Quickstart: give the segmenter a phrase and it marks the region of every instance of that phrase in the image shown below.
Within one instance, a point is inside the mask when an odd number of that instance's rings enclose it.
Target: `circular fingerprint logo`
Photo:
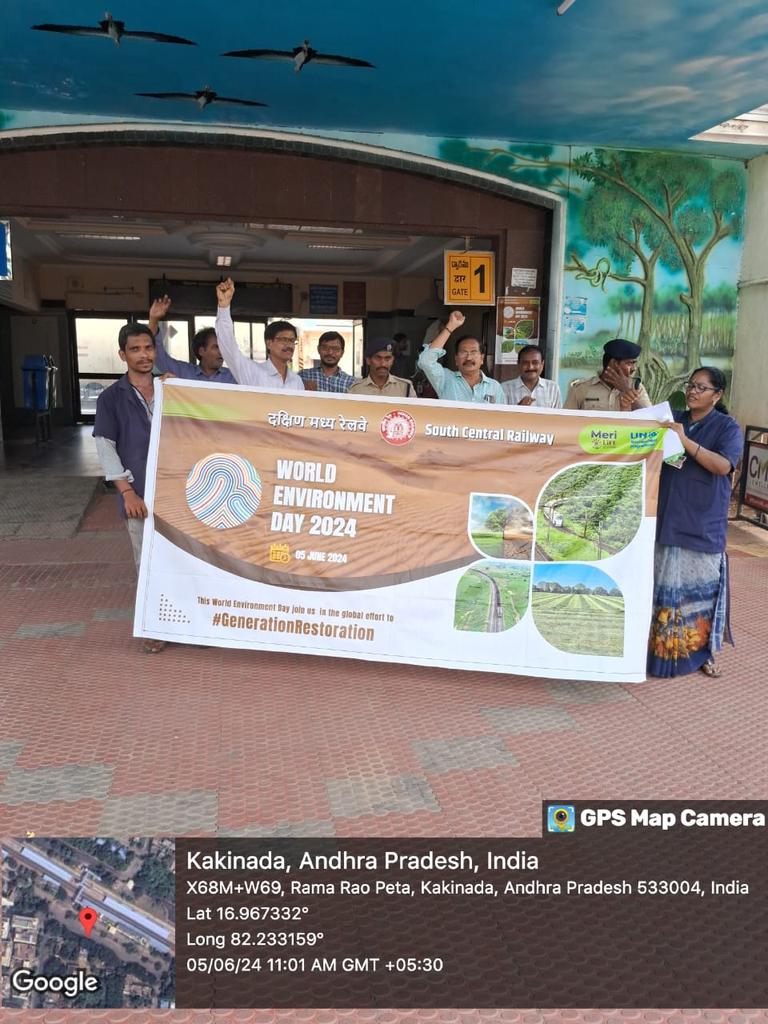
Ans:
[[[262,489],[261,478],[251,463],[238,455],[221,453],[215,453],[197,462],[189,474],[186,484],[186,499],[191,512],[207,526],[217,529],[226,529],[240,526],[253,516],[259,507]]]

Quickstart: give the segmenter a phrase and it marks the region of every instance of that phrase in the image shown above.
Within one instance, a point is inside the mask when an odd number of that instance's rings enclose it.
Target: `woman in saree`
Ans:
[[[713,659],[726,639],[732,643],[728,618],[728,566],[726,550],[727,519],[733,471],[741,455],[743,444],[741,430],[722,402],[726,381],[720,369],[703,366],[694,371],[686,385],[686,411],[674,413],[672,428],[679,434],[686,455],[681,466],[663,465],[660,482],[655,557],[654,604],[650,638],[648,671],[651,676],[670,677],[701,671],[712,678],[721,674]]]

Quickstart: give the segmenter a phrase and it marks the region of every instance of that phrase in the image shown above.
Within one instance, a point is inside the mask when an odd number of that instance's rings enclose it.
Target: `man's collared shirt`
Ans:
[[[160,329],[155,337],[156,352],[155,363],[155,369],[160,373],[171,373],[181,379],[201,380],[205,382],[234,384],[238,383],[228,367],[220,367],[212,376],[204,373],[199,363],[192,363],[176,359],[168,354],[165,344],[164,330]]]
[[[390,374],[383,388],[379,388],[372,380],[370,376],[355,383],[351,386],[348,393],[356,394],[393,397],[412,398],[418,397],[411,381],[394,376]]]
[[[468,384],[459,371],[449,371],[438,362],[445,354],[445,350],[428,347],[423,349],[419,356],[417,365],[425,374],[441,399],[467,402],[505,404],[506,400],[501,385],[481,371],[481,381],[474,387]]]
[[[132,485],[137,495],[143,498],[144,492],[151,423],[151,409],[139,395],[125,374],[101,393],[97,401],[93,437],[102,437],[114,442],[116,452],[124,469],[129,471],[133,478]],[[125,515],[122,496],[120,502],[121,515]]]
[[[522,377],[502,383],[502,388],[507,404],[518,405],[523,398],[529,397],[533,399],[532,405],[539,407],[556,408],[562,408],[562,401],[559,387],[555,381],[540,377],[533,389],[529,390],[522,378]]]
[[[574,381],[570,384],[564,407],[566,409],[577,409],[611,411],[621,411],[620,400],[621,392],[605,383],[597,374],[592,377]],[[651,401],[643,385],[633,394],[634,408],[646,408],[651,406]]]
[[[299,375],[303,382],[311,381],[317,384],[317,391],[340,393],[346,393],[355,382],[355,378],[337,367],[335,373],[330,375],[324,373],[322,367],[312,367],[299,371]]]
[[[229,307],[219,307],[215,327],[220,350],[230,368],[236,383],[258,387],[287,389],[303,391],[305,386],[299,375],[289,368],[284,379],[270,359],[263,362],[255,362],[241,352],[235,338]]]

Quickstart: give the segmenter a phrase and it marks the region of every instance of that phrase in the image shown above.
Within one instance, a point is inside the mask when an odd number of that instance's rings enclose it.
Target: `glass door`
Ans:
[[[249,358],[256,361],[264,361],[266,357],[266,349],[263,334],[266,323],[266,318],[259,318],[239,319],[233,316],[235,339],[241,351]],[[194,317],[194,333],[204,328],[215,327],[217,317],[208,315],[199,315]]]
[[[78,313],[73,318],[73,323],[76,357],[77,399],[80,405],[76,411],[78,420],[90,421],[94,417],[98,398],[102,391],[125,372],[125,365],[119,356],[118,335],[120,328],[128,322],[146,322],[131,314]],[[166,347],[172,356],[185,361],[190,359],[190,318],[182,318],[166,322]]]

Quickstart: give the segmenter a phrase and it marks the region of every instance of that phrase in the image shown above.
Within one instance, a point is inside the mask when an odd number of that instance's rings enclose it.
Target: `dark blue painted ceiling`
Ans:
[[[270,2],[241,0],[217,3],[117,0],[112,14],[134,29],[176,34],[197,42],[193,47],[126,38],[118,48],[111,40],[31,30],[38,22],[96,25],[105,12],[93,1],[26,0],[7,5],[3,15],[5,46],[0,62],[0,104],[10,128],[14,111],[46,111],[71,116],[96,115],[110,121],[122,118],[347,130],[650,147],[676,147],[697,132],[768,101],[768,4],[761,0],[578,0],[563,18],[556,15],[557,0],[476,0],[473,5],[441,0],[390,0],[382,4],[352,0]],[[247,48],[291,49],[307,38],[317,50],[369,60],[376,68],[339,68],[310,63],[297,75],[290,63],[222,57],[224,51]],[[267,109],[215,104],[200,110],[191,102],[136,97],[137,92],[195,92],[207,86],[222,95],[268,103]]]

